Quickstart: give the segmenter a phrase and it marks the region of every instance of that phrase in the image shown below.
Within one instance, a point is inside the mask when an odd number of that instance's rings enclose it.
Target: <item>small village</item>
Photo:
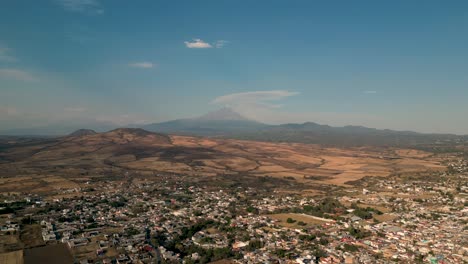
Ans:
[[[463,159],[450,163],[448,172],[432,172],[433,177],[401,181],[396,178],[375,178],[365,186],[344,189],[342,193],[329,197],[325,196],[307,197],[246,187],[237,187],[233,189],[215,189],[195,185],[169,177],[157,182],[142,181],[138,183],[109,182],[75,190],[67,190],[62,192],[79,194],[74,198],[55,198],[51,200],[34,194],[3,198],[0,230],[2,237],[19,235],[21,228],[33,225],[40,226],[40,238],[45,246],[57,244],[66,245],[75,263],[207,263],[223,259],[231,263],[461,263],[466,263],[468,259],[468,206],[468,165]],[[21,204],[21,210],[7,211],[15,205]]]

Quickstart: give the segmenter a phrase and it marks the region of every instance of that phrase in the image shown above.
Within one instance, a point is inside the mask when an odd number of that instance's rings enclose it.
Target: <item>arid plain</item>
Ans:
[[[391,174],[432,170],[445,170],[438,157],[428,152],[407,149],[376,147],[345,148],[293,143],[276,143],[210,138],[179,136],[170,136],[148,132],[140,129],[117,129],[112,132],[44,140],[31,143],[7,142],[0,154],[0,192],[19,192],[23,191],[48,192],[55,190],[71,189],[94,180],[112,179],[113,175],[141,174],[157,180],[157,176],[174,174],[205,178],[221,176],[234,181],[242,176],[261,177],[292,180],[298,183],[312,183],[345,186],[350,182],[355,181],[367,176],[387,176]]]

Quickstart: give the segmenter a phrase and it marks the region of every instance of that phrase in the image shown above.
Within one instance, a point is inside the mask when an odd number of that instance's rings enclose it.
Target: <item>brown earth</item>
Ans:
[[[277,214],[265,215],[268,217],[274,220],[278,220],[278,225],[285,227],[292,228],[297,228],[301,229],[305,227],[298,224],[299,222],[303,222],[304,223],[309,227],[313,225],[320,225],[328,222],[320,219],[322,218],[320,218],[302,214],[290,213],[283,213],[281,214]],[[290,218],[294,220],[294,223],[288,223],[286,219]]]
[[[23,256],[23,250],[17,250],[19,251],[14,251],[6,253],[1,253],[0,256],[0,263],[3,264],[22,264],[24,263]]]
[[[24,250],[24,264],[41,264],[45,263],[50,264],[70,264],[74,263],[73,258],[68,248],[65,244],[54,244],[41,247],[37,247],[30,249]]]
[[[384,147],[362,147],[348,148],[326,147],[310,144],[261,142],[225,139],[178,136],[168,136],[149,132],[139,129],[118,129],[110,132],[76,137],[69,137],[28,144],[13,145],[0,152],[0,193],[16,191],[58,192],[84,186],[86,181],[101,181],[124,175],[129,176],[135,172],[147,175],[152,175],[173,173],[196,177],[228,176],[233,179],[243,176],[286,178],[301,183],[331,184],[344,186],[347,182],[358,180],[366,176],[387,176],[393,173],[413,172],[446,169],[432,153],[415,150]]]

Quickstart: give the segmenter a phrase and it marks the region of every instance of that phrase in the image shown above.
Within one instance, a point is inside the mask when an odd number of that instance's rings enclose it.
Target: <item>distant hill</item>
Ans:
[[[436,170],[445,169],[430,153],[383,147],[348,148],[332,147],[310,144],[284,144],[217,138],[210,138],[169,136],[136,128],[121,128],[102,133],[88,134],[72,137],[59,137],[48,139],[15,140],[11,138],[5,142],[0,142],[0,167],[3,177],[17,177],[18,173],[32,177],[23,177],[28,183],[16,185],[6,184],[0,185],[0,192],[8,188],[17,192],[29,192],[33,189],[44,193],[61,192],[55,180],[45,181],[36,177],[61,177],[65,180],[88,181],[92,184],[116,180],[124,180],[131,181],[133,176],[147,179],[166,180],[160,176],[183,176],[177,179],[189,183],[193,180],[201,184],[205,181],[218,185],[235,186],[239,183],[251,187],[258,186],[256,182],[267,180],[272,188],[301,188],[306,184],[313,184],[315,189],[324,184],[342,184],[360,179],[365,176],[385,176],[395,172]]]
[[[384,146],[412,146],[437,142],[451,141],[462,138],[460,136],[448,134],[427,134],[408,131],[399,131],[384,129],[378,129],[361,126],[353,126],[335,127],[309,122],[298,124],[293,123],[277,125],[269,125],[248,119],[228,108],[224,108],[217,111],[209,113],[198,118],[188,119],[182,119],[147,125],[141,127],[147,130],[174,134],[178,134],[202,136],[214,136],[230,138],[261,141],[284,142],[291,142],[347,146],[361,146],[365,145]]]
[[[441,143],[445,145],[449,142],[462,141],[466,143],[468,136],[460,136],[448,134],[427,134],[408,131],[398,131],[386,129],[378,129],[361,126],[352,126],[336,127],[309,122],[298,124],[293,123],[277,125],[269,125],[247,118],[229,108],[223,108],[196,118],[172,120],[165,122],[142,125],[131,125],[135,128],[117,129],[115,125],[108,123],[85,123],[89,129],[78,129],[74,126],[68,126],[62,123],[55,124],[45,127],[39,127],[28,129],[16,129],[4,131],[0,131],[0,135],[41,136],[59,136],[68,135],[76,137],[93,135],[99,132],[113,130],[107,133],[122,134],[143,134],[152,132],[194,136],[207,136],[262,141],[307,143],[340,146],[363,146],[367,145],[378,146],[395,146],[412,147],[427,144]]]
[[[99,144],[111,143],[124,144],[143,144],[143,146],[145,142],[149,142],[152,144],[171,144],[171,140],[169,136],[163,134],[151,132],[140,128],[119,128],[107,132],[84,135],[76,138],[73,142],[78,142],[80,141],[88,145]]]
[[[68,135],[70,137],[78,137],[88,135],[92,135],[97,134],[97,132],[91,129],[79,129]]]
[[[107,132],[99,133],[90,133],[86,129],[87,133],[71,137],[59,137],[47,139],[42,138],[32,138],[28,139],[17,137],[16,140],[0,141],[0,160],[13,161],[33,157],[51,162],[69,158],[78,158],[88,160],[98,163],[108,161],[112,161],[113,156],[144,157],[154,155],[159,152],[162,148],[172,146],[172,141],[170,137],[166,135],[147,131],[139,128],[119,128]]]
[[[303,124],[288,124],[273,126],[269,126],[268,128],[235,135],[235,138],[241,139],[256,140],[279,142],[292,142],[318,144],[341,146],[363,146],[367,145],[378,146],[417,146],[423,144],[432,144],[438,142],[442,142],[453,141],[461,138],[461,136],[446,134],[427,134],[408,131],[397,131],[385,129],[381,129],[369,128],[361,126],[353,126],[335,127],[308,122]]]
[[[49,125],[31,127],[0,130],[0,135],[27,136],[65,136],[75,132],[84,128],[88,128],[97,132],[103,132],[118,128],[118,126],[112,123],[108,122],[86,121],[70,122],[71,123],[64,122],[60,122],[48,124]]]

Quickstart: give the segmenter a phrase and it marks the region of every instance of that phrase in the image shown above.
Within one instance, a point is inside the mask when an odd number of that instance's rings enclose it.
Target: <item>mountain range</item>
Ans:
[[[336,127],[309,122],[299,124],[289,123],[291,124],[271,125],[262,123],[243,116],[229,108],[223,108],[196,118],[171,120],[165,122],[142,125],[133,125],[132,127],[141,128],[148,131],[161,133],[182,135],[220,137],[251,140],[282,142],[294,142],[320,144],[341,145],[346,146],[353,145],[375,145],[403,146],[433,143],[439,141],[465,140],[467,136],[460,136],[449,134],[427,134],[408,131],[400,131],[370,128],[361,126],[352,126]],[[27,129],[0,131],[0,135],[53,135],[57,136],[68,134],[75,130],[74,135],[91,134],[95,131],[76,128],[69,126],[51,126]],[[101,132],[118,128],[107,123],[105,124],[93,124],[89,128]]]

